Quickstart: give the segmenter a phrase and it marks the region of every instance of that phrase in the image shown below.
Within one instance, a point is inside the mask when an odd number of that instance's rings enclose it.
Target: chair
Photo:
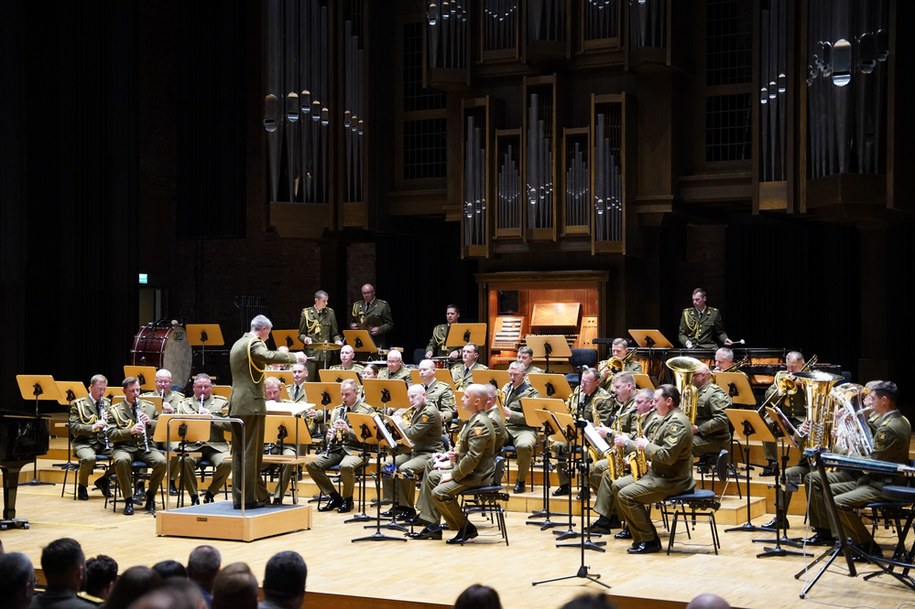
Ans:
[[[79,461],[73,462],[69,456],[67,464],[58,464],[64,470],[64,479],[62,483],[61,494],[61,498],[65,494],[69,476],[71,471],[73,472],[73,487],[72,491],[74,501],[77,497]],[[102,469],[102,476],[107,476],[110,463],[110,456],[105,454],[97,454],[94,469]]]
[[[720,506],[720,498],[712,490],[700,489],[696,489],[692,491],[678,494],[666,498],[662,504],[662,512],[666,521],[668,511],[673,511],[673,518],[671,523],[667,549],[668,556],[675,540],[678,522],[682,516],[689,539],[691,537],[689,525],[686,521],[688,517],[695,527],[695,521],[700,517],[705,517],[709,522],[714,551],[717,556],[720,544],[715,517],[715,513]],[[728,450],[722,450],[719,454],[714,468],[718,479],[723,483],[727,481],[728,473]],[[726,484],[722,491],[722,496],[726,489]]]
[[[503,491],[502,480],[505,470],[506,459],[502,456],[496,456],[491,484],[464,490],[459,493],[463,510],[467,517],[474,513],[481,513],[486,514],[492,523],[493,519],[507,547],[509,542],[502,503],[509,500],[509,495]]]
[[[197,463],[196,466],[200,471],[200,483],[201,485],[205,482],[208,472],[211,477],[215,474],[216,468],[213,463],[205,458],[201,458]],[[227,483],[223,485],[224,497],[228,501],[228,488]]]
[[[905,523],[901,528],[897,525],[898,541],[892,557],[895,560],[911,565],[915,559],[915,541],[913,541],[912,547],[907,551],[905,547],[906,540],[915,520],[915,487],[907,486],[888,485],[883,487],[882,491],[885,498],[890,501],[909,506],[906,511],[905,518]],[[909,568],[904,568],[903,574],[908,576]]]
[[[572,348],[569,363],[574,372],[568,373],[564,376],[573,387],[580,383],[580,372],[583,367],[596,367],[598,360],[598,353],[596,349],[584,348]]]
[[[131,463],[131,476],[132,474],[131,488],[136,488],[136,484],[141,480],[145,480],[149,477],[147,464],[143,461],[136,460]],[[118,497],[120,493],[120,487],[117,481],[117,477],[112,467],[107,470],[110,479],[111,498],[106,497],[105,504],[106,510],[110,499],[114,512],[117,512],[117,507]],[[160,497],[162,504],[162,509],[166,509],[166,498],[165,489],[167,485],[167,480],[163,480],[159,489]]]
[[[719,456],[712,453],[707,453],[699,457],[695,465],[696,471],[700,476],[701,486],[705,487],[705,478],[706,474],[711,474],[712,487],[711,489],[714,494],[715,490],[715,480],[721,478],[721,473],[717,471]],[[724,480],[731,478],[735,480],[739,498],[742,499],[742,491],[739,482],[739,478],[736,469],[730,460],[726,463],[726,468]]]

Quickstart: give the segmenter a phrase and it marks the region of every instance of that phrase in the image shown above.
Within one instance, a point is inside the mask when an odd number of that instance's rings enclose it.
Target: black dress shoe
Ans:
[[[614,535],[614,539],[632,539],[632,535],[628,527],[624,527],[623,529]]]
[[[283,500],[284,499],[280,497],[276,497],[272,499],[272,505],[273,505],[277,506],[282,505]]]
[[[478,532],[474,524],[468,522],[466,525],[459,530],[456,536],[446,541],[447,544],[461,544],[467,541],[478,537]]]
[[[441,529],[434,525],[426,525],[421,531],[407,534],[407,536],[413,539],[428,540],[442,540],[442,534]]]
[[[192,506],[201,504],[200,503],[199,496],[197,495],[192,495],[190,498],[190,505]]]
[[[130,516],[134,515],[134,511],[132,499],[126,499],[125,502],[125,506],[123,510],[123,514]]]
[[[524,493],[526,489],[525,482],[521,481],[517,481],[519,482],[516,482],[513,489],[513,493],[516,494]]]
[[[265,507],[265,502],[256,501],[254,502],[245,503],[244,508],[246,510],[252,510],[261,508]],[[233,509],[240,510],[241,508],[240,504],[233,504]]]
[[[660,538],[656,538],[652,540],[640,542],[637,546],[632,547],[627,550],[627,553],[632,554],[641,554],[656,553],[660,551],[661,547]]]
[[[204,495],[203,503],[206,504],[215,502],[214,501],[214,496],[208,491],[206,491]]]
[[[109,498],[111,497],[110,482],[108,478],[103,476],[95,480],[94,484],[95,488],[99,490],[103,495],[104,497]]]
[[[333,495],[328,502],[324,505],[318,508],[318,512],[326,512],[334,510],[339,508],[344,505],[344,499],[339,495]]]
[[[836,543],[836,539],[828,529],[818,529],[813,536],[805,540],[806,545],[821,546],[831,546]]]
[[[590,489],[587,487],[578,492],[577,496],[576,494],[576,499],[581,500],[589,500],[590,498]]]
[[[570,484],[561,484],[552,492],[552,496],[566,496],[570,494]]]
[[[156,511],[155,504],[155,499],[147,500],[144,506],[144,510],[150,514],[155,515]]]
[[[391,508],[380,513],[380,516],[384,518],[394,518],[399,510],[399,508],[395,509],[396,508],[392,507]]]
[[[395,520],[405,522],[409,522],[416,518],[417,514],[414,508],[400,508],[395,515]]]
[[[343,499],[343,504],[338,507],[337,510],[338,513],[347,513],[352,511],[354,507],[354,501],[352,497],[348,497]]]
[[[179,493],[177,488],[176,487],[174,482],[170,482],[169,484],[168,493],[170,496],[177,496]]]
[[[77,492],[77,499],[81,501],[86,501],[89,499],[88,494],[87,487],[84,485],[78,485]]]
[[[408,525],[416,525],[421,524],[424,522],[421,518],[419,514],[415,514],[409,518],[405,518],[402,522]]]
[[[782,518],[774,517],[769,521],[762,526],[762,528],[777,529],[786,529],[791,528],[787,518]]]
[[[589,533],[605,534],[609,534],[611,531],[610,519],[602,515],[588,528]]]
[[[612,528],[620,528],[622,527],[622,523],[617,515],[612,515],[609,519],[609,526]]]

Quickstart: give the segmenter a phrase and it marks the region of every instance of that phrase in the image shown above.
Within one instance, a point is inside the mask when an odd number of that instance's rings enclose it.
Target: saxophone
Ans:
[[[626,461],[625,448],[622,446],[617,446],[615,443],[607,452],[606,456],[608,460],[608,474],[614,482],[626,475]],[[612,426],[616,434],[622,434],[622,417],[617,417]]]
[[[635,481],[646,474],[648,471],[648,463],[644,451],[637,449],[626,457],[630,469],[630,473]],[[642,416],[636,413],[636,438],[642,438],[644,435],[642,424]],[[649,415],[646,412],[646,417]]]

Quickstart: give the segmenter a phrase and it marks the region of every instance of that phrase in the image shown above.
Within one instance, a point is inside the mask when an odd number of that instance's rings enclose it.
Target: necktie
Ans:
[[[296,401],[298,400],[300,389],[298,385],[294,385],[293,396],[294,394],[293,400]]]

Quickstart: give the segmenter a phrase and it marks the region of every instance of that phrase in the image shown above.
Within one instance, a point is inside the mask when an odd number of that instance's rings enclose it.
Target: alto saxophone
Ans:
[[[625,448],[622,446],[618,446],[614,443],[612,447],[608,450],[606,456],[608,460],[608,474],[614,482],[626,475],[626,461]],[[622,417],[617,417],[613,424],[613,428],[616,434],[622,434]]]
[[[648,465],[644,450],[637,449],[626,457],[630,469],[630,473],[636,481],[648,472]],[[636,413],[636,438],[642,438],[644,435],[640,414]]]

